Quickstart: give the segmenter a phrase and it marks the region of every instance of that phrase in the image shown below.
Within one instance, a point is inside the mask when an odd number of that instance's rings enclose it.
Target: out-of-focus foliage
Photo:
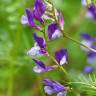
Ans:
[[[32,67],[34,66],[33,61],[32,63],[31,58],[26,55],[27,50],[31,48],[34,44],[33,41],[32,32],[36,32],[37,31],[27,26],[22,25],[20,21],[21,17],[25,12],[26,7],[32,7],[34,3],[34,0],[0,0],[0,96],[45,96],[44,91],[43,93],[42,79],[45,77],[49,77],[49,78],[63,82],[62,80],[66,79],[64,75],[61,71],[55,70],[51,72],[45,73],[41,75],[39,74],[40,75],[37,74],[32,71]],[[78,39],[80,42],[80,33],[82,32],[86,32],[92,35],[96,36],[96,22],[88,19],[82,18],[82,13],[84,10],[81,5],[81,4],[80,0],[53,0],[55,5],[58,9],[62,9],[65,19],[65,32],[69,32],[70,36],[72,36],[72,38]],[[55,49],[63,48],[63,47],[68,49],[69,55],[69,61],[68,65],[65,65],[66,69],[67,70],[71,71],[82,72],[85,65],[87,65],[86,59],[86,55],[80,48],[80,47],[69,40],[61,38],[55,41],[52,41],[49,45],[50,51],[53,53]],[[41,58],[44,62],[44,60],[48,63],[54,63],[45,58]],[[95,67],[96,69],[96,65],[91,65]],[[88,96],[92,96],[92,93],[91,95]],[[73,95],[68,95],[71,96]]]

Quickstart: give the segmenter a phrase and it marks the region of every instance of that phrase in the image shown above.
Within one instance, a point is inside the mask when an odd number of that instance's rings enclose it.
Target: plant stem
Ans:
[[[14,64],[10,64],[10,74],[9,72],[10,75],[8,83],[8,89],[7,96],[13,96],[13,90],[14,78]]]
[[[15,50],[19,48],[20,40],[21,32],[20,32],[22,28],[18,25],[18,26],[15,38],[13,44],[14,42],[14,45],[10,52],[10,58],[13,60],[9,62],[11,63],[9,65],[10,71],[9,75],[10,73],[10,75],[8,83],[8,89],[7,96],[13,96],[14,82],[15,70],[15,66],[13,62],[12,61],[16,61],[16,57],[17,57],[18,50]]]
[[[83,44],[76,40],[72,38],[63,31],[62,30],[63,36],[64,37],[65,37],[70,40],[77,44],[82,46],[86,48],[91,51],[96,52],[96,50]]]

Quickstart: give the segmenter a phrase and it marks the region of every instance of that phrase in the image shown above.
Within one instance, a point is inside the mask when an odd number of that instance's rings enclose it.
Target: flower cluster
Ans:
[[[81,42],[91,48],[92,48],[96,49],[96,43],[95,45],[96,39],[96,37],[93,37],[86,33],[82,33],[81,36],[83,39]],[[83,47],[81,47],[83,51],[84,50],[87,54],[87,63],[90,64],[95,64],[96,62],[96,52],[89,51],[89,50]],[[90,66],[86,66],[84,70],[87,74],[88,73],[93,72],[94,68]]]
[[[27,53],[29,56],[33,56],[33,61],[36,65],[37,66],[33,67],[33,71],[37,73],[41,73],[50,71],[55,69],[59,67],[60,68],[66,73],[65,68],[64,70],[63,65],[68,63],[68,53],[67,49],[63,48],[60,49],[54,52],[54,55],[51,55],[48,48],[48,42],[56,39],[61,37],[61,36],[65,37],[78,44],[83,46],[82,49],[87,52],[88,56],[88,60],[86,60],[90,63],[92,63],[96,62],[96,49],[95,51],[96,45],[95,47],[94,43],[96,40],[96,38],[90,36],[90,35],[83,33],[85,34],[81,34],[84,40],[80,43],[80,42],[75,40],[68,35],[64,32],[64,24],[65,24],[63,15],[61,11],[59,12],[53,5],[49,0],[35,0],[35,3],[33,8],[27,8],[26,10],[26,14],[22,16],[21,21],[22,24],[26,24],[33,28],[34,28],[39,31],[43,33],[43,36],[39,36],[39,34],[33,33],[33,37],[35,42],[34,45]],[[57,93],[57,96],[65,96],[67,92],[68,90],[69,92],[69,88],[68,86],[64,86],[61,84],[55,81],[48,79],[44,79],[43,81],[45,93],[49,95],[51,95],[55,93]],[[42,61],[36,58],[38,56],[45,56],[53,60],[56,64],[52,65],[47,65]],[[96,19],[96,8],[92,3],[88,8],[87,16],[88,15],[92,16],[91,17],[91,18]],[[93,70],[93,69],[89,67],[91,66],[87,66],[85,70],[88,73]],[[86,0],[82,0],[82,4],[85,6],[87,6],[87,4]],[[51,22],[50,24],[47,24],[46,23],[47,20]],[[47,26],[45,25],[49,25]],[[45,28],[47,27],[47,29]]]
[[[47,56],[53,59],[52,60],[57,64],[52,66],[50,65],[48,66],[41,61],[35,58],[34,60],[33,58],[33,62],[37,65],[34,67],[33,66],[33,71],[37,73],[41,73],[50,71],[55,69],[59,66],[61,66],[68,63],[68,54],[67,49],[61,49],[56,51],[53,57],[51,56],[50,55],[48,51],[47,44],[47,40],[49,40],[50,41],[58,38],[63,35],[62,32],[63,29],[64,31],[64,18],[62,14],[62,12],[58,12],[56,8],[54,8],[50,2],[45,1],[45,2],[42,0],[36,0],[35,3],[35,4],[33,9],[29,8],[26,9],[26,15],[23,15],[21,19],[22,24],[26,24],[33,28],[36,28],[34,29],[38,30],[43,33],[44,36],[39,36],[35,33],[33,33],[34,41],[35,41],[34,46],[26,53],[31,56],[36,56],[40,55]],[[69,88],[65,87],[59,83],[48,79],[44,79],[46,80],[43,80],[43,84],[45,85],[44,89],[46,93],[50,95],[54,93],[58,93],[57,96],[65,96],[63,95],[67,92],[65,92]],[[52,23],[48,25],[47,29],[48,35],[48,36],[45,37],[46,34],[45,30],[45,26],[46,20],[50,20]],[[41,23],[40,24],[40,25],[37,24],[36,21]],[[51,12],[49,11],[53,12],[52,14],[48,12]],[[50,5],[50,9],[48,8]],[[45,38],[47,37],[47,39]]]
[[[88,7],[86,14],[86,17],[92,19],[96,20],[96,6],[94,2],[90,3],[91,0],[90,1],[88,0],[81,0],[82,4],[84,7]]]

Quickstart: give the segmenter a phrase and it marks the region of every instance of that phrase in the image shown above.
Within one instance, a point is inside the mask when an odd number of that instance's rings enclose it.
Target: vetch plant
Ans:
[[[27,8],[26,10],[26,14],[22,16],[21,20],[22,24],[24,24],[28,25],[33,28],[41,32],[42,32],[42,36],[37,35],[39,34],[33,33],[34,41],[35,41],[34,46],[26,53],[29,55],[34,57],[33,61],[36,65],[37,66],[33,67],[33,71],[37,73],[41,73],[50,71],[55,69],[58,68],[63,71],[67,79],[67,85],[65,85],[65,86],[61,84],[56,81],[51,80],[49,79],[45,79],[43,80],[44,88],[45,93],[49,95],[56,93],[57,93],[57,96],[64,96],[69,92],[71,91],[76,96],[81,96],[79,92],[74,91],[74,87],[73,89],[72,86],[68,85],[70,81],[71,82],[73,82],[72,79],[68,73],[62,65],[67,66],[68,60],[68,50],[64,48],[59,49],[54,52],[54,55],[52,55],[49,51],[48,47],[48,43],[52,41],[53,40],[61,38],[61,37],[66,38],[79,45],[80,47],[81,45],[83,49],[87,50],[87,52],[90,52],[95,54],[96,52],[96,47],[93,47],[91,46],[93,41],[96,40],[95,38],[88,36],[90,35],[84,34],[81,36],[88,40],[87,45],[86,43],[85,45],[86,41],[80,42],[79,41],[72,38],[69,34],[64,31],[64,27],[65,21],[63,16],[62,11],[58,11],[55,7],[53,3],[49,0],[35,0],[35,3],[33,8]],[[44,56],[50,58],[54,63],[54,65],[48,65],[48,66],[40,60],[39,60],[35,57],[39,55]],[[96,13],[95,11],[93,12],[93,8],[94,10],[96,9],[92,7],[92,12],[94,13],[94,20],[95,18]],[[91,69],[87,67],[85,70],[86,72],[90,72],[87,70]],[[86,2],[82,0],[83,5],[85,6],[86,4]],[[50,23],[46,24],[47,19]],[[39,22],[39,24],[36,23]],[[89,6],[91,7],[91,5]],[[46,28],[47,26],[47,30]],[[70,84],[73,84],[71,83]]]

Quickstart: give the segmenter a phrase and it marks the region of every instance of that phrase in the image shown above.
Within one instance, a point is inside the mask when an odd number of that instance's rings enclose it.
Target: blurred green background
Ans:
[[[47,73],[41,74],[37,74],[32,71],[32,66],[33,68],[34,64],[31,59],[31,57],[27,56],[26,53],[34,44],[33,38],[32,36],[32,32],[37,32],[39,35],[39,32],[27,26],[21,24],[20,20],[22,15],[25,14],[25,9],[29,7],[32,7],[34,3],[34,0],[0,0],[0,96],[48,96],[43,93],[42,79],[46,77],[47,77],[54,80],[59,80],[57,81],[63,82],[64,78],[64,74],[60,71],[58,69]],[[81,32],[86,32],[91,34],[92,35],[96,36],[96,22],[91,20],[87,19],[84,18],[84,8],[82,8],[80,0],[55,0],[53,1],[57,9],[61,9],[63,12],[65,20],[65,32],[69,32],[69,34],[71,37],[80,41],[81,40],[80,35]],[[65,66],[67,70],[72,71],[70,70],[75,70],[76,72],[81,71],[81,73],[85,65],[87,65],[86,58],[86,53],[83,52],[78,45],[75,44],[71,41],[65,38],[60,38],[60,39],[53,41],[49,44],[50,51],[53,53],[55,52],[53,51],[62,48],[67,48],[69,53],[69,61],[68,65]],[[40,57],[42,61],[46,62],[47,64],[49,63],[53,63],[52,61],[44,57]],[[95,68],[95,65],[91,65],[94,66]]]

